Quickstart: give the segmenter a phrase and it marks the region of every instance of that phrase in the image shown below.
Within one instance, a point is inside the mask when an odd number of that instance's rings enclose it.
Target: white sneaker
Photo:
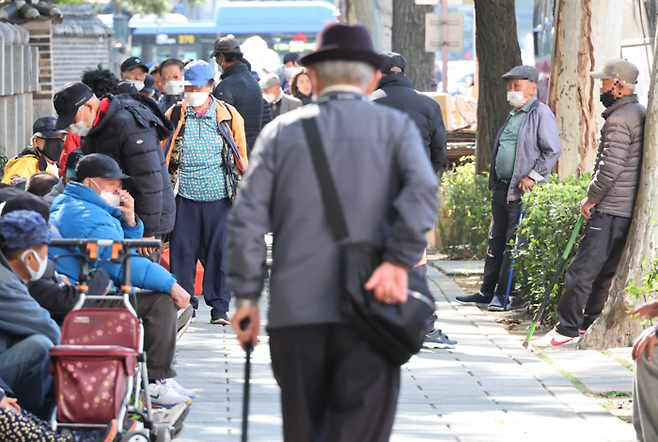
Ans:
[[[191,399],[195,399],[196,395],[194,391],[185,388],[178,384],[176,380],[171,378],[160,381],[161,380],[156,380],[156,384],[167,385],[171,390],[179,395],[188,397]]]
[[[180,395],[167,383],[161,383],[157,380],[156,383],[149,384],[149,393],[152,406],[158,408],[171,408],[181,403],[192,404],[192,399],[187,396]]]
[[[571,337],[565,336],[559,333],[556,328],[554,328],[541,338],[535,340],[531,343],[533,348],[548,348],[565,347],[569,347],[576,344],[580,339],[580,337]]]

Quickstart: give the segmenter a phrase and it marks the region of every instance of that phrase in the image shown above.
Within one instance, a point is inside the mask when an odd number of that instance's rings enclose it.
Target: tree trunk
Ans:
[[[580,344],[579,348],[598,349],[630,346],[635,338],[642,329],[639,320],[631,321],[626,312],[629,301],[628,293],[625,289],[631,281],[639,285],[652,264],[644,259],[650,260],[656,256],[656,236],[658,232],[655,222],[658,218],[658,201],[655,197],[655,190],[658,186],[658,93],[656,89],[658,82],[658,69],[653,69],[645,127],[642,166],[638,192],[633,217],[625,250],[612,283],[608,300],[602,314],[588,330]],[[658,57],[658,50],[654,55],[654,67]]]
[[[476,30],[476,48],[479,65],[479,94],[477,114],[478,125],[476,147],[476,173],[488,172],[491,161],[491,153],[497,133],[505,121],[511,109],[506,97],[506,84],[501,78],[507,71],[521,64],[521,54],[516,31],[515,0],[475,0]]]
[[[589,72],[601,68],[609,59],[619,58],[621,39],[621,18],[624,13],[624,2],[617,0],[581,0],[575,1],[557,0],[555,12],[555,38],[548,97],[547,103],[557,117],[562,151],[557,167],[560,178],[582,174],[592,170],[597,150],[597,136],[603,123],[601,115],[604,109],[598,98],[600,83],[596,82],[589,76]]]
[[[434,61],[434,52],[425,52],[425,14],[433,10],[432,6],[426,6],[416,5],[413,0],[393,0],[392,45],[393,52],[399,53],[406,59],[406,75],[411,81],[416,89],[422,91],[430,91]]]

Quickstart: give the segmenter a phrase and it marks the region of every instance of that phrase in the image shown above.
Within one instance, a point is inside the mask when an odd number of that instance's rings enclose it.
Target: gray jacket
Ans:
[[[338,92],[326,94],[337,98],[308,106],[281,116],[264,128],[258,139],[236,203],[229,215],[229,236],[228,285],[237,298],[258,299],[266,272],[266,246],[263,235],[273,231],[273,264],[270,285],[271,295],[268,328],[325,323],[342,322],[339,306],[338,252],[324,212],[320,190],[302,127],[302,117],[315,115],[352,241],[368,241],[384,250],[384,259],[412,267],[419,262],[426,244],[425,234],[432,227],[437,214],[437,182],[417,127],[407,115],[393,109],[372,103],[364,95]]]
[[[589,201],[596,204],[595,209],[610,215],[628,218],[632,216],[638,185],[641,166],[646,108],[638,103],[637,95],[630,95],[617,100],[614,104],[604,111],[603,116],[606,120],[602,128],[599,146],[593,174],[587,193]]]
[[[508,201],[519,199],[522,193],[518,186],[522,178],[528,176],[538,183],[549,180],[551,172],[559,157],[561,150],[556,118],[548,106],[536,100],[531,107],[519,131],[515,163],[507,197]],[[500,137],[509,120],[509,116],[498,133],[494,144],[489,181],[489,188],[493,189],[499,180],[495,170],[495,161],[499,145]]]

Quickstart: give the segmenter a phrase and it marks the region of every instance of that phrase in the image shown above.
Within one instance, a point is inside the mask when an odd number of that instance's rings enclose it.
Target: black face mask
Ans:
[[[616,97],[614,96],[612,91],[608,91],[603,93],[600,95],[600,100],[605,107],[608,108],[613,105],[616,100]]]
[[[50,160],[58,162],[60,158],[63,148],[64,140],[60,138],[46,138],[45,141],[45,145],[42,151],[42,155],[46,156]]]

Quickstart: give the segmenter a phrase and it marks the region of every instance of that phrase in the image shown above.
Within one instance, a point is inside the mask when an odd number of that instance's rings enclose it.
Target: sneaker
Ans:
[[[227,314],[227,312],[217,309],[213,308],[211,312],[211,318],[210,323],[213,324],[217,324],[222,325],[224,326],[229,325],[229,320]]]
[[[441,348],[439,349],[453,348],[457,344],[457,340],[452,340],[439,329],[435,329],[434,331],[426,335],[423,347],[428,348]]]
[[[493,295],[487,295],[480,292],[474,294],[469,296],[460,296],[456,297],[457,301],[465,305],[472,305],[480,303],[488,304],[493,300]]]
[[[506,300],[504,295],[494,295],[491,301],[488,306],[488,311],[495,311],[500,312],[510,310],[511,308],[510,304]]]
[[[113,442],[117,435],[118,425],[116,419],[113,419],[104,429],[89,431],[83,431],[77,430],[73,431],[72,438],[71,437],[72,442]]]
[[[178,384],[176,380],[172,378],[161,380],[157,380],[155,384],[167,384],[173,391],[182,396],[186,396],[191,399],[195,399],[196,395],[194,391],[185,388]]]
[[[565,347],[569,347],[576,344],[580,339],[580,337],[571,337],[565,336],[559,333],[555,327],[544,336],[531,342],[532,348],[548,348]]]
[[[172,387],[167,383],[151,383],[149,386],[149,394],[151,398],[151,403],[154,408],[170,408],[182,403],[190,405],[193,401],[189,397],[181,395],[174,391]]]
[[[173,435],[176,437],[181,434],[184,426],[184,421],[189,413],[190,409],[190,406],[186,404],[179,404],[171,408],[154,413],[153,418],[153,424],[163,424],[168,426],[173,429]]]

